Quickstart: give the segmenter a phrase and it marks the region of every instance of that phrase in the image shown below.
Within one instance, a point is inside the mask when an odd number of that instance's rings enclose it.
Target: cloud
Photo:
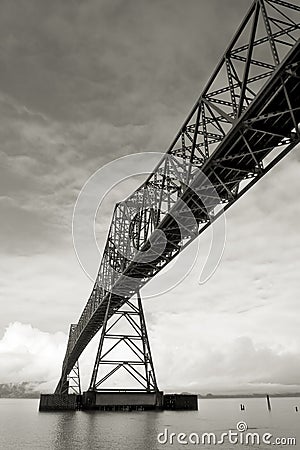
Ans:
[[[210,66],[216,64],[215,55],[209,54],[206,43],[222,47],[219,39],[208,24],[211,17],[221,23],[225,34],[233,32],[236,18],[247,8],[247,1],[241,2],[234,0],[232,7],[226,6],[222,21],[216,13],[217,1],[202,7],[199,15],[199,2],[193,0],[186,9],[180,1],[142,2],[115,0],[111,2],[90,0],[83,5],[79,2],[67,3],[30,0],[16,9],[12,2],[4,1],[0,21],[2,80],[0,96],[0,126],[1,148],[0,186],[1,194],[11,198],[14,204],[4,204],[5,230],[2,244],[6,254],[29,254],[67,245],[70,232],[73,206],[81,187],[91,174],[102,165],[119,156],[136,152],[165,150],[194,100],[210,73]],[[199,64],[194,64],[194,53],[191,48],[197,49]],[[224,19],[225,15],[232,20],[227,23]],[[182,22],[189,25],[183,28]],[[201,64],[205,57],[206,65]]]
[[[52,384],[58,380],[58,375],[60,371],[60,361],[62,360],[65,349],[66,335],[61,332],[51,334],[32,327],[30,324],[23,324],[19,322],[15,322],[8,325],[0,342],[0,379],[2,383],[14,382],[17,383],[25,380],[31,382],[42,381]]]
[[[20,383],[24,381],[35,384],[35,390],[50,393],[54,391],[61,373],[61,367],[64,356],[67,343],[67,334],[60,332],[50,333],[31,326],[33,325],[18,322],[12,322],[5,329],[4,335],[0,340],[0,383]],[[98,341],[97,339],[91,342],[87,348],[84,356],[81,360],[81,381],[85,389],[87,389],[93,367]]]
[[[282,392],[296,392],[300,387],[297,376],[300,368],[299,346],[296,352],[291,350],[282,345],[256,341],[245,335],[233,338],[229,336],[219,340],[223,327],[214,333],[207,330],[215,328],[210,325],[203,327],[208,331],[206,337],[194,335],[194,339],[187,345],[178,329],[178,324],[182,317],[171,317],[170,322],[173,326],[173,332],[167,331],[172,339],[171,348],[167,341],[154,339],[154,360],[156,364],[159,385],[167,391],[178,390],[187,390],[204,394],[209,392],[224,393],[267,392],[271,393]],[[48,333],[19,322],[13,322],[6,329],[4,335],[0,341],[0,383],[19,383],[25,380],[29,382],[38,382],[38,389],[44,392],[53,392],[60,376],[61,365],[64,355],[67,337],[65,333]],[[87,389],[91,375],[98,342],[94,339],[87,348],[84,355],[80,360],[81,380],[83,389]],[[150,328],[152,333],[162,333],[161,324]],[[124,383],[126,379],[120,373],[114,382]]]
[[[298,338],[296,343],[291,333],[288,338],[283,330],[280,335],[265,333],[261,328],[261,322],[255,326],[249,324],[255,314],[241,320],[234,321],[231,316],[212,312],[206,314],[195,312],[192,320],[188,314],[163,314],[151,331],[152,347],[159,383],[167,390],[187,390],[204,393],[213,392],[219,393],[290,392],[299,392],[300,386],[297,376],[300,366],[300,343]],[[168,323],[164,330],[163,325]]]

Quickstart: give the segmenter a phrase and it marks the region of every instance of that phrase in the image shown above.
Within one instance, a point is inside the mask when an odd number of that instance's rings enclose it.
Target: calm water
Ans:
[[[63,449],[82,450],[102,449],[107,450],[145,450],[194,448],[247,449],[292,448],[300,449],[300,398],[272,399],[272,413],[268,412],[265,399],[224,399],[199,400],[200,411],[180,412],[152,412],[82,412],[38,413],[38,400],[0,399],[0,450],[42,449],[57,450]],[[276,437],[296,437],[297,445],[269,445],[261,443],[260,445],[244,445],[226,442],[222,445],[195,444],[191,443],[184,445],[177,442],[177,434],[174,443],[170,444],[170,433],[183,433],[194,442],[196,438],[189,433],[196,433],[201,436],[205,432],[214,432],[219,440],[222,432],[230,430],[236,430],[236,424],[241,421],[247,422],[248,432],[255,432],[261,435],[268,432],[273,435],[270,442],[274,442]],[[157,442],[157,434],[168,430],[168,443],[163,445]],[[245,404],[246,408],[245,412],[240,412],[240,403]],[[299,407],[299,412],[295,411],[295,406]],[[160,438],[163,442],[166,434]]]

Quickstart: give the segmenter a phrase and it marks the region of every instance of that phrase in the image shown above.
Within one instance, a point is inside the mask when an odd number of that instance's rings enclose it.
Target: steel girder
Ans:
[[[71,326],[66,354],[63,364],[62,375],[55,392],[61,392],[67,377],[82,351],[103,324],[107,303],[110,297],[109,318],[143,286],[263,176],[300,141],[299,123],[300,119],[300,29],[299,18],[300,8],[295,1],[267,0],[255,0],[250,8],[207,84],[165,155],[149,177],[132,195],[115,206],[108,235],[95,285],[77,324]],[[204,180],[201,174],[205,174],[210,183]],[[192,213],[193,221],[188,217]]]

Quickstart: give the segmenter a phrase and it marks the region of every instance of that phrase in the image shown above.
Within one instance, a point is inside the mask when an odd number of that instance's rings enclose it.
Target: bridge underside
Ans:
[[[105,315],[109,319],[150,280],[257,182],[300,142],[300,56],[299,23],[286,16],[291,12],[300,13],[300,7],[295,3],[276,0],[255,0],[213,75],[162,161],[145,183],[126,200],[116,205],[112,223],[96,282],[90,297],[78,323],[71,326],[67,351],[56,393],[64,392],[67,378],[85,348],[105,322]],[[265,62],[256,58],[254,51],[262,45],[268,46],[273,61]],[[273,17],[270,12],[271,7],[285,15],[285,21]],[[241,45],[239,40],[249,25],[247,44]],[[283,56],[276,48],[283,39],[286,50]],[[193,217],[192,224],[185,216],[187,208]],[[156,249],[162,247],[162,234],[156,231],[163,231],[164,249],[158,253]],[[265,30],[265,34],[259,34],[260,21]],[[221,78],[222,87],[216,83]],[[251,67],[256,70],[251,76]]]

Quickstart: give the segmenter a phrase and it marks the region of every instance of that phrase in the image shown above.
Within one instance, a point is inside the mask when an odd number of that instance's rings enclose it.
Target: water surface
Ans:
[[[127,412],[38,412],[38,400],[26,399],[0,399],[0,450],[33,450],[37,449],[58,450],[152,450],[194,448],[208,449],[213,448],[218,448],[226,450],[237,449],[249,449],[292,448],[300,449],[300,398],[271,398],[272,406],[271,414],[267,411],[266,399],[212,399],[199,401],[199,411]],[[204,432],[214,432],[218,437],[229,430],[236,430],[236,424],[241,421],[245,422],[248,427],[248,432],[255,432],[262,436],[265,432],[272,434],[272,443],[276,437],[294,437],[298,440],[297,445],[244,445],[227,442],[221,445],[197,444],[189,443],[184,445],[177,442],[178,433],[185,433],[187,441],[192,433],[196,433],[201,437]],[[167,444],[160,444],[157,440],[158,433],[164,433],[161,437],[162,442],[167,435]],[[240,403],[245,404],[246,410],[240,411]],[[170,439],[170,433],[175,433],[175,437]],[[298,405],[299,412],[295,411]],[[192,439],[194,443],[195,435]]]

